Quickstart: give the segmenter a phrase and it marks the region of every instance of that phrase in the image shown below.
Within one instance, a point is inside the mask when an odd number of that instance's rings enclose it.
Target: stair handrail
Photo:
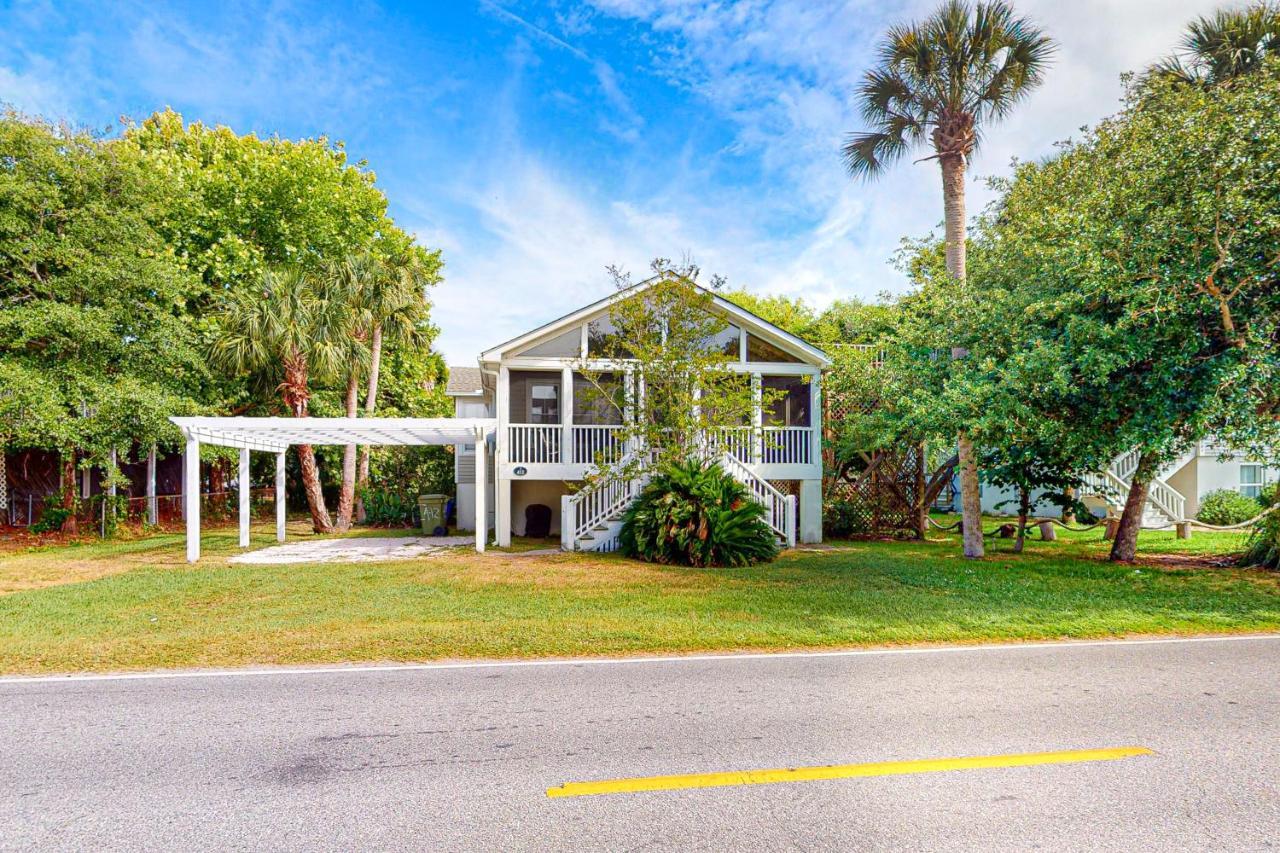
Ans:
[[[602,480],[590,487],[561,498],[561,545],[564,550],[572,550],[579,539],[592,531],[595,527],[618,513],[631,503],[649,477],[642,472],[636,479],[625,479],[613,477]],[[634,450],[620,458],[617,464],[619,469],[625,470],[642,455]]]
[[[770,483],[759,476],[730,452],[722,452],[719,462],[728,473],[744,485],[755,500],[765,507],[765,519],[770,528],[785,540],[788,547],[794,547],[796,543],[796,504],[795,497],[782,492]]]

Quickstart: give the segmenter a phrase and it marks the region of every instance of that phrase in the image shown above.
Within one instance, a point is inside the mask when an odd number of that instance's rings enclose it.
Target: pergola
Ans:
[[[249,548],[249,463],[252,450],[276,455],[276,515],[277,541],[285,541],[285,455],[290,445],[333,445],[410,446],[476,444],[476,552],[484,552],[488,528],[486,500],[486,456],[488,440],[496,434],[496,419],[346,418],[175,417],[170,420],[181,429],[186,440],[184,460],[183,503],[186,521],[186,557],[192,563],[200,557],[200,500],[199,451],[201,443],[239,449],[239,543],[241,548]]]

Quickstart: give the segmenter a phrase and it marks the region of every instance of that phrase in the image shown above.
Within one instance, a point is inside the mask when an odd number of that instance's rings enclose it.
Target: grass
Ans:
[[[838,543],[832,549],[791,551],[772,565],[737,570],[698,570],[640,564],[611,556],[458,553],[404,562],[275,566],[229,564],[226,558],[236,552],[234,529],[205,534],[203,562],[191,567],[183,561],[181,536],[163,535],[126,542],[90,543],[0,555],[0,644],[0,672],[21,673],[452,658],[559,656],[1077,638],[1148,634],[1280,630],[1280,574],[1224,567],[1223,555],[1240,549],[1243,535],[1198,533],[1188,543],[1169,532],[1146,532],[1141,539],[1142,565],[1111,565],[1098,532],[1068,534],[1058,543],[1029,542],[1026,554],[1012,555],[1007,541],[992,540],[986,561],[963,560],[954,536],[921,542]],[[266,526],[254,530],[255,547],[274,541]]]

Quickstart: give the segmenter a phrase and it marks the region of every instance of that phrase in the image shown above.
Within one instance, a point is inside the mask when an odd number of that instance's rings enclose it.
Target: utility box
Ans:
[[[418,507],[421,520],[423,534],[441,536],[447,534],[445,506],[449,496],[441,494],[428,494],[418,496]]]

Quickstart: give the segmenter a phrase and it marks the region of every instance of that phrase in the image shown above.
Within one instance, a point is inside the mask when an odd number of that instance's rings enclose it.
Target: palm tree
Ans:
[[[370,268],[367,285],[362,291],[361,304],[365,319],[369,326],[370,360],[365,401],[365,414],[372,417],[376,409],[383,349],[385,343],[413,347],[426,346],[430,340],[426,288],[440,280],[435,256],[425,255],[414,246],[379,261],[370,257],[361,262]],[[358,483],[362,487],[368,483],[370,470],[370,449],[366,446],[360,452]],[[361,501],[358,515],[363,519],[363,505]]]
[[[355,418],[358,414],[360,380],[369,365],[368,331],[370,320],[365,305],[365,294],[374,286],[373,282],[381,273],[379,265],[367,255],[358,255],[327,265],[320,284],[325,299],[348,307],[347,325],[348,333],[344,366],[345,372],[344,413],[347,418]],[[341,484],[334,526],[340,533],[350,530],[353,512],[356,476],[356,445],[350,444],[344,447]]]
[[[967,164],[988,124],[1004,117],[1039,84],[1055,49],[1053,41],[1027,19],[1018,17],[1004,0],[972,5],[964,0],[950,0],[922,22],[891,28],[880,45],[878,66],[867,72],[857,92],[863,119],[871,130],[851,135],[843,148],[845,164],[852,176],[870,179],[880,175],[886,166],[919,147],[930,146],[941,168],[945,215],[946,262],[948,271],[962,287],[966,278],[966,234],[965,179]],[[983,556],[980,495],[974,449],[967,431],[961,431],[957,440],[960,470],[965,557]]]
[[[340,375],[350,348],[351,309],[318,279],[295,269],[264,272],[259,288],[231,295],[219,316],[219,327],[209,350],[212,362],[231,371],[259,373],[278,383],[275,387],[287,409],[296,417],[307,417],[312,383]],[[297,454],[315,532],[330,532],[334,529],[325,505],[313,448],[309,445],[297,445]]]
[[[1256,69],[1268,55],[1280,56],[1280,5],[1267,1],[1243,8],[1221,9],[1209,16],[1201,16],[1189,24],[1180,44],[1180,50],[1154,67],[1152,71],[1155,76],[1195,85],[1216,85]]]

